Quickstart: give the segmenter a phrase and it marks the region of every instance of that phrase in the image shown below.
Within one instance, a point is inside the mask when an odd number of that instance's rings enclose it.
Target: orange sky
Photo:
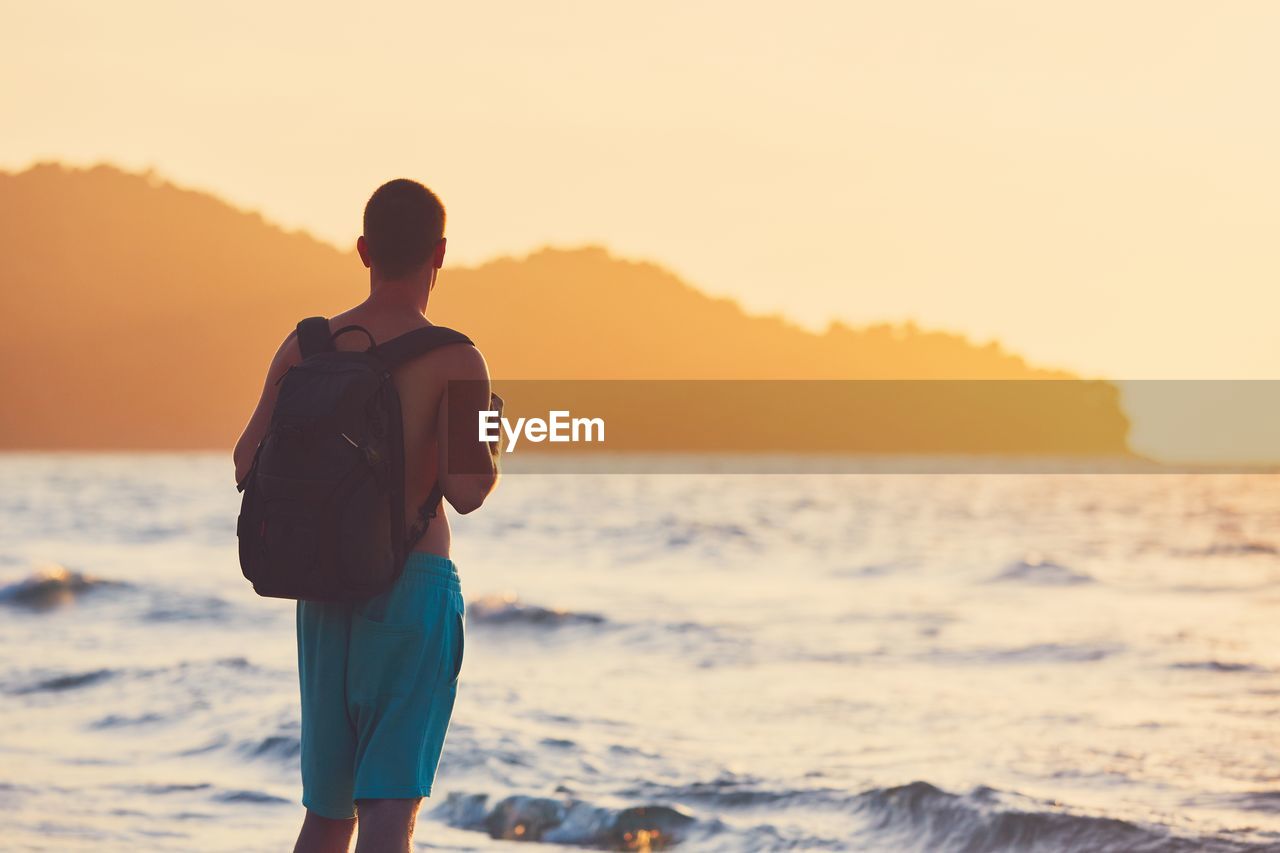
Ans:
[[[449,206],[452,257],[468,263],[541,245],[595,242],[666,264],[701,288],[809,322],[906,319],[999,339],[1040,362],[1118,378],[1280,376],[1279,291],[1280,115],[1272,106],[1280,68],[1280,5],[1268,2],[949,2],[743,4],[730,2],[403,4],[172,3],[167,2],[8,4],[0,14],[0,166],[18,168],[42,158],[146,167],[346,245],[356,237],[361,204],[374,185],[393,174],[420,177],[439,191]]]

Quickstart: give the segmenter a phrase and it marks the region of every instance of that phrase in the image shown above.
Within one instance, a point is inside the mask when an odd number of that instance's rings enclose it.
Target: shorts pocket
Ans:
[[[451,615],[454,620],[455,637],[454,642],[454,660],[452,670],[451,683],[456,683],[459,679],[463,662],[465,639],[465,619],[463,613],[457,610],[451,610]]]
[[[367,705],[376,703],[378,699],[389,696],[403,696],[411,693],[419,676],[424,650],[423,626],[375,622],[353,611],[348,661],[347,686],[349,700],[356,704]]]

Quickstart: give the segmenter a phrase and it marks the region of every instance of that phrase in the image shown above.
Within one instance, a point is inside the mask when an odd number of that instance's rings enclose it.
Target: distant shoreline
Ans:
[[[550,474],[609,475],[663,474],[686,475],[817,475],[828,474],[855,475],[1106,475],[1225,474],[1280,475],[1280,462],[1238,463],[1164,463],[1132,453],[1103,456],[1081,456],[1018,454],[938,454],[762,453],[719,452],[676,453],[545,450],[517,453],[503,458],[504,475]],[[52,449],[42,448],[0,448],[0,461],[62,457],[70,459],[186,458],[225,457],[230,468],[230,450],[208,447],[183,449],[159,448]]]

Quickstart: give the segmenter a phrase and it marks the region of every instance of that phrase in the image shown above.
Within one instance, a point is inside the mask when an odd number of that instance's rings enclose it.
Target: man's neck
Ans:
[[[429,288],[405,282],[371,282],[369,295],[364,302],[365,306],[376,310],[393,312],[410,311],[425,315],[429,297]]]

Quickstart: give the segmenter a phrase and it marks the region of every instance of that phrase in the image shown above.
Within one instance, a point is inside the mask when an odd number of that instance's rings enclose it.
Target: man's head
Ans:
[[[395,179],[377,188],[367,203],[363,219],[363,235],[356,245],[363,263],[372,270],[375,278],[382,281],[392,281],[416,278],[423,274],[433,281],[435,271],[442,266],[445,248],[444,232],[445,210],[438,197],[422,184],[408,179]]]

